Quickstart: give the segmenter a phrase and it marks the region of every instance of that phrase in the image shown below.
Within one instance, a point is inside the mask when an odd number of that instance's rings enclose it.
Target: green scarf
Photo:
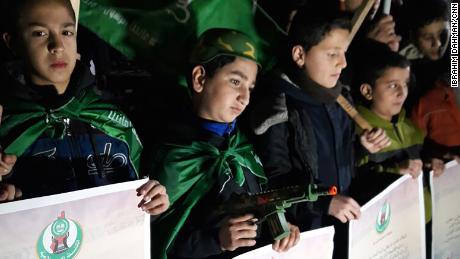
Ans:
[[[124,114],[118,111],[116,107],[110,104],[102,102],[97,94],[92,90],[86,90],[78,97],[72,97],[65,105],[53,110],[49,110],[42,106],[36,103],[22,100],[18,98],[7,98],[3,104],[4,108],[4,112],[0,129],[0,138],[3,142],[7,138],[9,142],[4,150],[5,153],[14,154],[19,157],[43,134],[53,138],[63,138],[66,132],[65,119],[76,119],[89,124],[108,135],[117,139],[123,142],[128,146],[130,160],[138,175],[142,146],[134,128],[131,123]]]
[[[260,183],[264,184],[268,181],[264,174],[262,166],[258,158],[255,154],[252,146],[243,135],[237,132],[229,138],[228,148],[225,150],[220,150],[209,143],[196,141],[187,146],[171,144],[165,144],[159,149],[157,158],[153,169],[154,177],[160,181],[166,188],[169,195],[170,203],[170,209],[159,218],[152,226],[152,258],[167,258],[167,253],[174,241],[177,235],[196,204],[209,192],[214,185],[219,175],[229,175],[233,173],[233,177],[236,183],[242,186],[245,180],[242,166],[249,169],[251,173],[260,178]]]

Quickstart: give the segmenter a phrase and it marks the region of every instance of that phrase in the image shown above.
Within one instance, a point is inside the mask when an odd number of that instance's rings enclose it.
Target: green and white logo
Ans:
[[[75,221],[65,218],[65,213],[63,210],[55,221],[48,225],[42,232],[37,243],[37,251],[40,259],[68,259],[75,258],[81,248],[82,242],[82,229]]]
[[[389,224],[391,215],[391,210],[390,206],[388,202],[385,202],[381,208],[377,216],[376,223],[376,231],[379,233],[381,233],[385,231]]]

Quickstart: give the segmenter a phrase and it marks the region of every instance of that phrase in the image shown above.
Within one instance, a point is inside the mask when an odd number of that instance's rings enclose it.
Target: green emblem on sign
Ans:
[[[65,213],[63,210],[56,220],[50,224],[42,231],[37,243],[37,251],[39,259],[70,259],[75,257],[78,253],[82,244],[82,229],[75,221],[65,218]]]
[[[381,208],[377,216],[376,223],[376,230],[378,233],[382,233],[388,227],[390,220],[391,214],[391,210],[390,206],[386,201]]]

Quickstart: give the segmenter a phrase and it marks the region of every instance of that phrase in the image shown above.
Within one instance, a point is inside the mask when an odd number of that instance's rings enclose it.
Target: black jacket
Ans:
[[[258,87],[265,89],[265,95],[252,106],[250,114],[251,127],[255,136],[255,148],[262,161],[266,174],[269,179],[269,185],[277,187],[296,184],[306,184],[314,181],[324,185],[335,185],[343,195],[348,193],[353,173],[353,150],[354,126],[344,111],[336,102],[328,103],[323,103],[318,96],[313,96],[297,86],[285,75],[274,74],[268,79],[266,84]],[[327,215],[329,204],[332,197],[322,197],[317,202],[307,205],[303,204],[297,205],[296,214],[297,224],[302,228],[309,229],[319,227],[323,225],[320,215]],[[342,94],[348,95],[344,86]]]
[[[88,124],[76,119],[68,119],[64,121],[65,133],[62,138],[53,138],[44,133],[19,157],[11,173],[5,180],[22,190],[24,199],[61,193],[137,179],[137,174],[132,163],[129,158],[129,150],[128,145],[121,141],[104,133]],[[6,66],[2,72],[2,79],[0,104],[4,104],[4,100],[10,99],[39,104],[47,109],[57,109],[70,101],[72,97],[77,96],[94,87],[94,80],[87,67],[78,62],[73,72],[70,83],[64,94],[58,95],[54,86],[33,86],[24,75],[21,63],[14,62]],[[7,144],[16,138],[16,132],[12,132],[0,140],[3,145]],[[8,106],[4,106],[4,119],[8,116],[16,116],[9,113]]]

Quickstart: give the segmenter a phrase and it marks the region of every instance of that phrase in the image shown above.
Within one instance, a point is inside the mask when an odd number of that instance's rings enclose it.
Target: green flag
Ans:
[[[159,1],[139,0],[130,2],[113,0],[81,0],[79,23],[88,28],[128,58],[152,62],[163,71],[170,72],[181,72],[187,64],[190,49],[199,35],[209,28],[227,28],[239,30],[249,35],[254,41],[261,54],[261,64],[266,65],[273,57],[269,44],[281,35],[274,24],[267,20],[263,26],[255,26],[254,17],[259,8],[252,0],[178,0],[174,1],[168,0]],[[260,28],[265,33],[260,34],[256,28]]]

